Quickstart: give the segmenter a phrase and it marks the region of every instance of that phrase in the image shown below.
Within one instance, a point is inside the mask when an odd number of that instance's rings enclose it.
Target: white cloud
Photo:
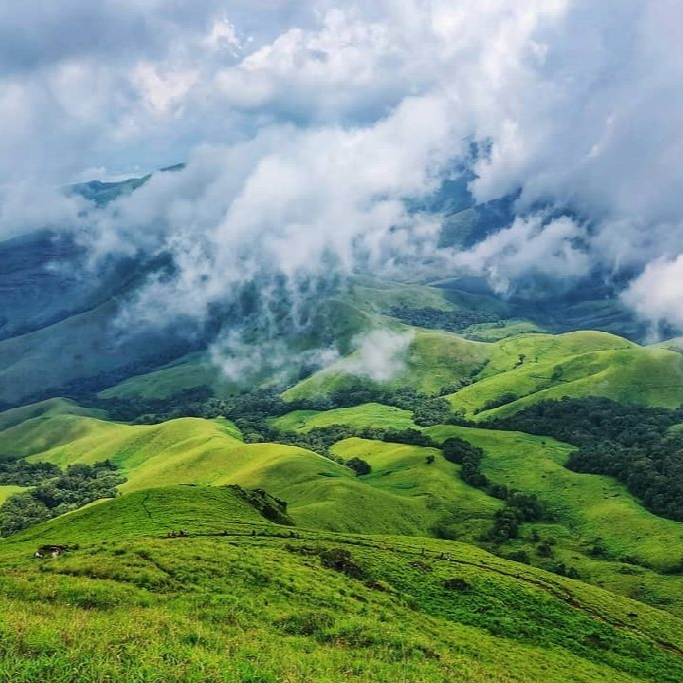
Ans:
[[[353,343],[356,351],[336,365],[335,368],[354,376],[370,379],[376,382],[387,382],[405,371],[409,350],[415,334],[411,331],[399,332],[388,330],[374,330],[356,338]]]
[[[683,10],[674,0],[519,0],[378,0],[374,2],[323,0],[307,3],[283,0],[167,2],[160,0],[65,0],[55,4],[26,0],[0,7],[0,235],[14,234],[42,221],[80,227],[83,213],[55,200],[54,219],[12,207],[9,188],[24,187],[15,197],[54,194],[51,189],[97,166],[112,174],[140,165],[149,168],[189,159],[187,171],[157,177],[133,197],[121,200],[94,219],[85,238],[96,256],[112,252],[171,252],[178,270],[176,279],[154,281],[138,295],[138,314],[151,315],[150,301],[164,299],[158,312],[203,314],[213,302],[269,269],[285,273],[293,283],[304,274],[368,266],[399,271],[433,253],[435,221],[407,214],[403,199],[423,196],[462,157],[466,142],[476,142],[482,151],[471,188],[480,201],[519,191],[520,219],[454,262],[487,275],[501,289],[530,274],[578,279],[596,266],[636,271],[682,251],[683,130],[678,121],[683,101],[683,45],[678,36]],[[544,225],[528,214],[540,203],[570,207],[582,220],[559,219]],[[640,311],[639,290],[635,285],[627,300]]]
[[[454,263],[476,274],[486,275],[498,293],[508,293],[514,282],[523,276],[534,275],[565,279],[574,279],[586,276],[590,273],[591,259],[579,244],[586,236],[585,229],[567,216],[546,221],[542,215],[535,214],[527,218],[517,218],[510,227],[496,233],[481,242],[471,250],[455,256]]]
[[[649,263],[642,274],[634,280],[624,293],[623,298],[624,302],[635,310],[640,315],[656,324],[667,322],[683,328],[683,253],[672,259],[662,258]]]

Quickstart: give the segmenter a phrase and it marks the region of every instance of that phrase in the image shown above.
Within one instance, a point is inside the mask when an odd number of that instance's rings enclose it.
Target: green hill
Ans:
[[[133,494],[74,513],[0,543],[0,678],[19,683],[31,681],[106,680],[235,682],[240,681],[417,681],[518,682],[679,681],[683,675],[683,624],[676,618],[636,602],[613,596],[598,588],[498,558],[464,543],[391,537],[344,536],[278,526],[263,521],[230,490],[182,487]],[[54,560],[29,560],[39,543],[78,542],[79,547]],[[166,540],[165,525],[183,520],[192,537]]]
[[[274,444],[244,444],[238,430],[228,421],[185,418],[151,426],[129,426],[76,415],[59,415],[47,420],[31,420],[0,434],[0,448],[13,448],[14,457],[27,456],[30,462],[48,462],[64,467],[74,464],[91,464],[108,459],[117,464],[128,481],[119,488],[123,492],[181,484],[236,484],[252,488],[260,487],[289,503],[291,515],[299,524],[339,531],[428,535],[442,525],[472,537],[485,531],[499,503],[460,482],[458,466],[445,462],[434,466],[425,463],[430,450],[417,447],[407,448],[414,460],[413,475],[427,480],[439,469],[445,487],[430,493],[427,486],[388,488],[383,477],[356,477],[352,470],[303,448]],[[364,411],[339,411],[348,416],[356,412],[356,424],[365,419],[372,425],[372,414],[383,416],[404,413],[405,424],[410,424],[407,412],[381,406],[370,407]],[[452,502],[461,499],[466,505],[463,514],[455,514]],[[339,423],[340,417],[336,414],[331,420]]]
[[[447,397],[454,407],[463,409],[478,420],[507,415],[539,401],[563,397],[601,396],[621,402],[673,408],[683,404],[683,359],[679,353],[639,346],[624,339],[606,333],[590,332],[576,332],[559,335],[525,335],[503,340],[495,345],[488,362],[475,383]]]
[[[180,359],[166,366],[148,373],[134,376],[115,386],[101,392],[97,395],[103,399],[165,399],[183,391],[206,387],[219,394],[230,389],[229,384],[217,368],[204,353],[196,352]]]
[[[358,406],[325,411],[303,410],[293,411],[271,421],[272,426],[283,431],[298,431],[304,433],[312,429],[337,425],[346,425],[357,428],[379,427],[397,429],[415,428],[410,411],[375,403],[371,403]]]
[[[472,376],[483,366],[490,352],[489,345],[468,340],[460,336],[444,332],[417,329],[402,326],[393,328],[400,332],[415,334],[398,363],[398,372],[385,382],[374,381],[349,369],[357,357],[355,353],[316,373],[282,394],[286,400],[306,399],[328,394],[354,386],[401,388],[410,387],[425,393],[437,393],[447,386]]]

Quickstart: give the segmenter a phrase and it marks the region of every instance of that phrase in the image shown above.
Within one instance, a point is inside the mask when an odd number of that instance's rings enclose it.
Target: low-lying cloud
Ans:
[[[394,0],[297,3],[292,1],[237,3],[230,0],[198,0],[193,4],[155,1],[93,4],[82,0],[70,0],[40,14],[37,0],[0,5],[0,90],[0,237],[40,227],[69,230],[89,249],[91,268],[113,255],[164,256],[173,266],[149,278],[128,304],[126,322],[157,324],[178,316],[204,321],[215,307],[237,300],[257,282],[265,311],[285,290],[295,328],[305,301],[331,278],[362,270],[400,277],[438,259],[444,269],[481,274],[500,292],[513,292],[532,275],[567,284],[595,273],[633,277],[623,300],[643,317],[683,325],[683,303],[673,294],[683,247],[683,129],[678,122],[683,96],[683,46],[677,34],[683,11],[673,0],[524,0],[513,3],[502,0]],[[503,230],[463,253],[436,251],[441,218],[409,209],[464,166],[472,175],[470,190],[478,202],[516,194],[515,216]],[[96,167],[115,173],[163,166],[179,160],[188,161],[183,171],[155,175],[143,188],[101,209],[59,195],[54,189]],[[12,26],[32,25],[29,37],[18,45]]]
[[[404,372],[407,366],[409,350],[414,338],[414,333],[410,330],[401,332],[382,329],[378,329],[356,337],[353,344],[356,350],[349,356],[337,364],[336,368],[350,375],[371,380],[380,383],[389,381]]]

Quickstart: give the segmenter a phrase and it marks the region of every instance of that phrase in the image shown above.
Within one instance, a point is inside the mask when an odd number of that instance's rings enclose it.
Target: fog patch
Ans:
[[[376,382],[387,382],[400,375],[406,370],[409,350],[415,336],[412,330],[398,332],[389,330],[374,330],[354,338],[355,352],[338,364],[337,368],[346,373],[357,377],[366,378]]]

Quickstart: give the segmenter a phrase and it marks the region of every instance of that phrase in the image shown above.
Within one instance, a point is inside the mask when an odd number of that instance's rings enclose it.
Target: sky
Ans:
[[[204,316],[211,306],[256,277],[295,295],[317,274],[368,269],[391,276],[408,272],[410,265],[437,261],[443,272],[467,272],[484,277],[503,295],[531,274],[573,283],[594,274],[626,278],[622,300],[645,320],[683,326],[683,43],[679,36],[683,7],[677,0],[411,0],[252,0],[248,3],[225,0],[0,0],[0,238],[44,227],[72,231],[88,248],[92,267],[110,255],[169,252],[178,268],[175,279],[151,279],[137,294],[126,315],[151,322],[160,316]],[[514,221],[468,251],[436,250],[441,218],[409,210],[411,200],[426,198],[462,165],[470,165],[470,191],[478,202],[518,194]],[[99,211],[59,189],[72,182],[134,176],[182,161],[188,164],[180,173],[159,174],[135,194]]]

